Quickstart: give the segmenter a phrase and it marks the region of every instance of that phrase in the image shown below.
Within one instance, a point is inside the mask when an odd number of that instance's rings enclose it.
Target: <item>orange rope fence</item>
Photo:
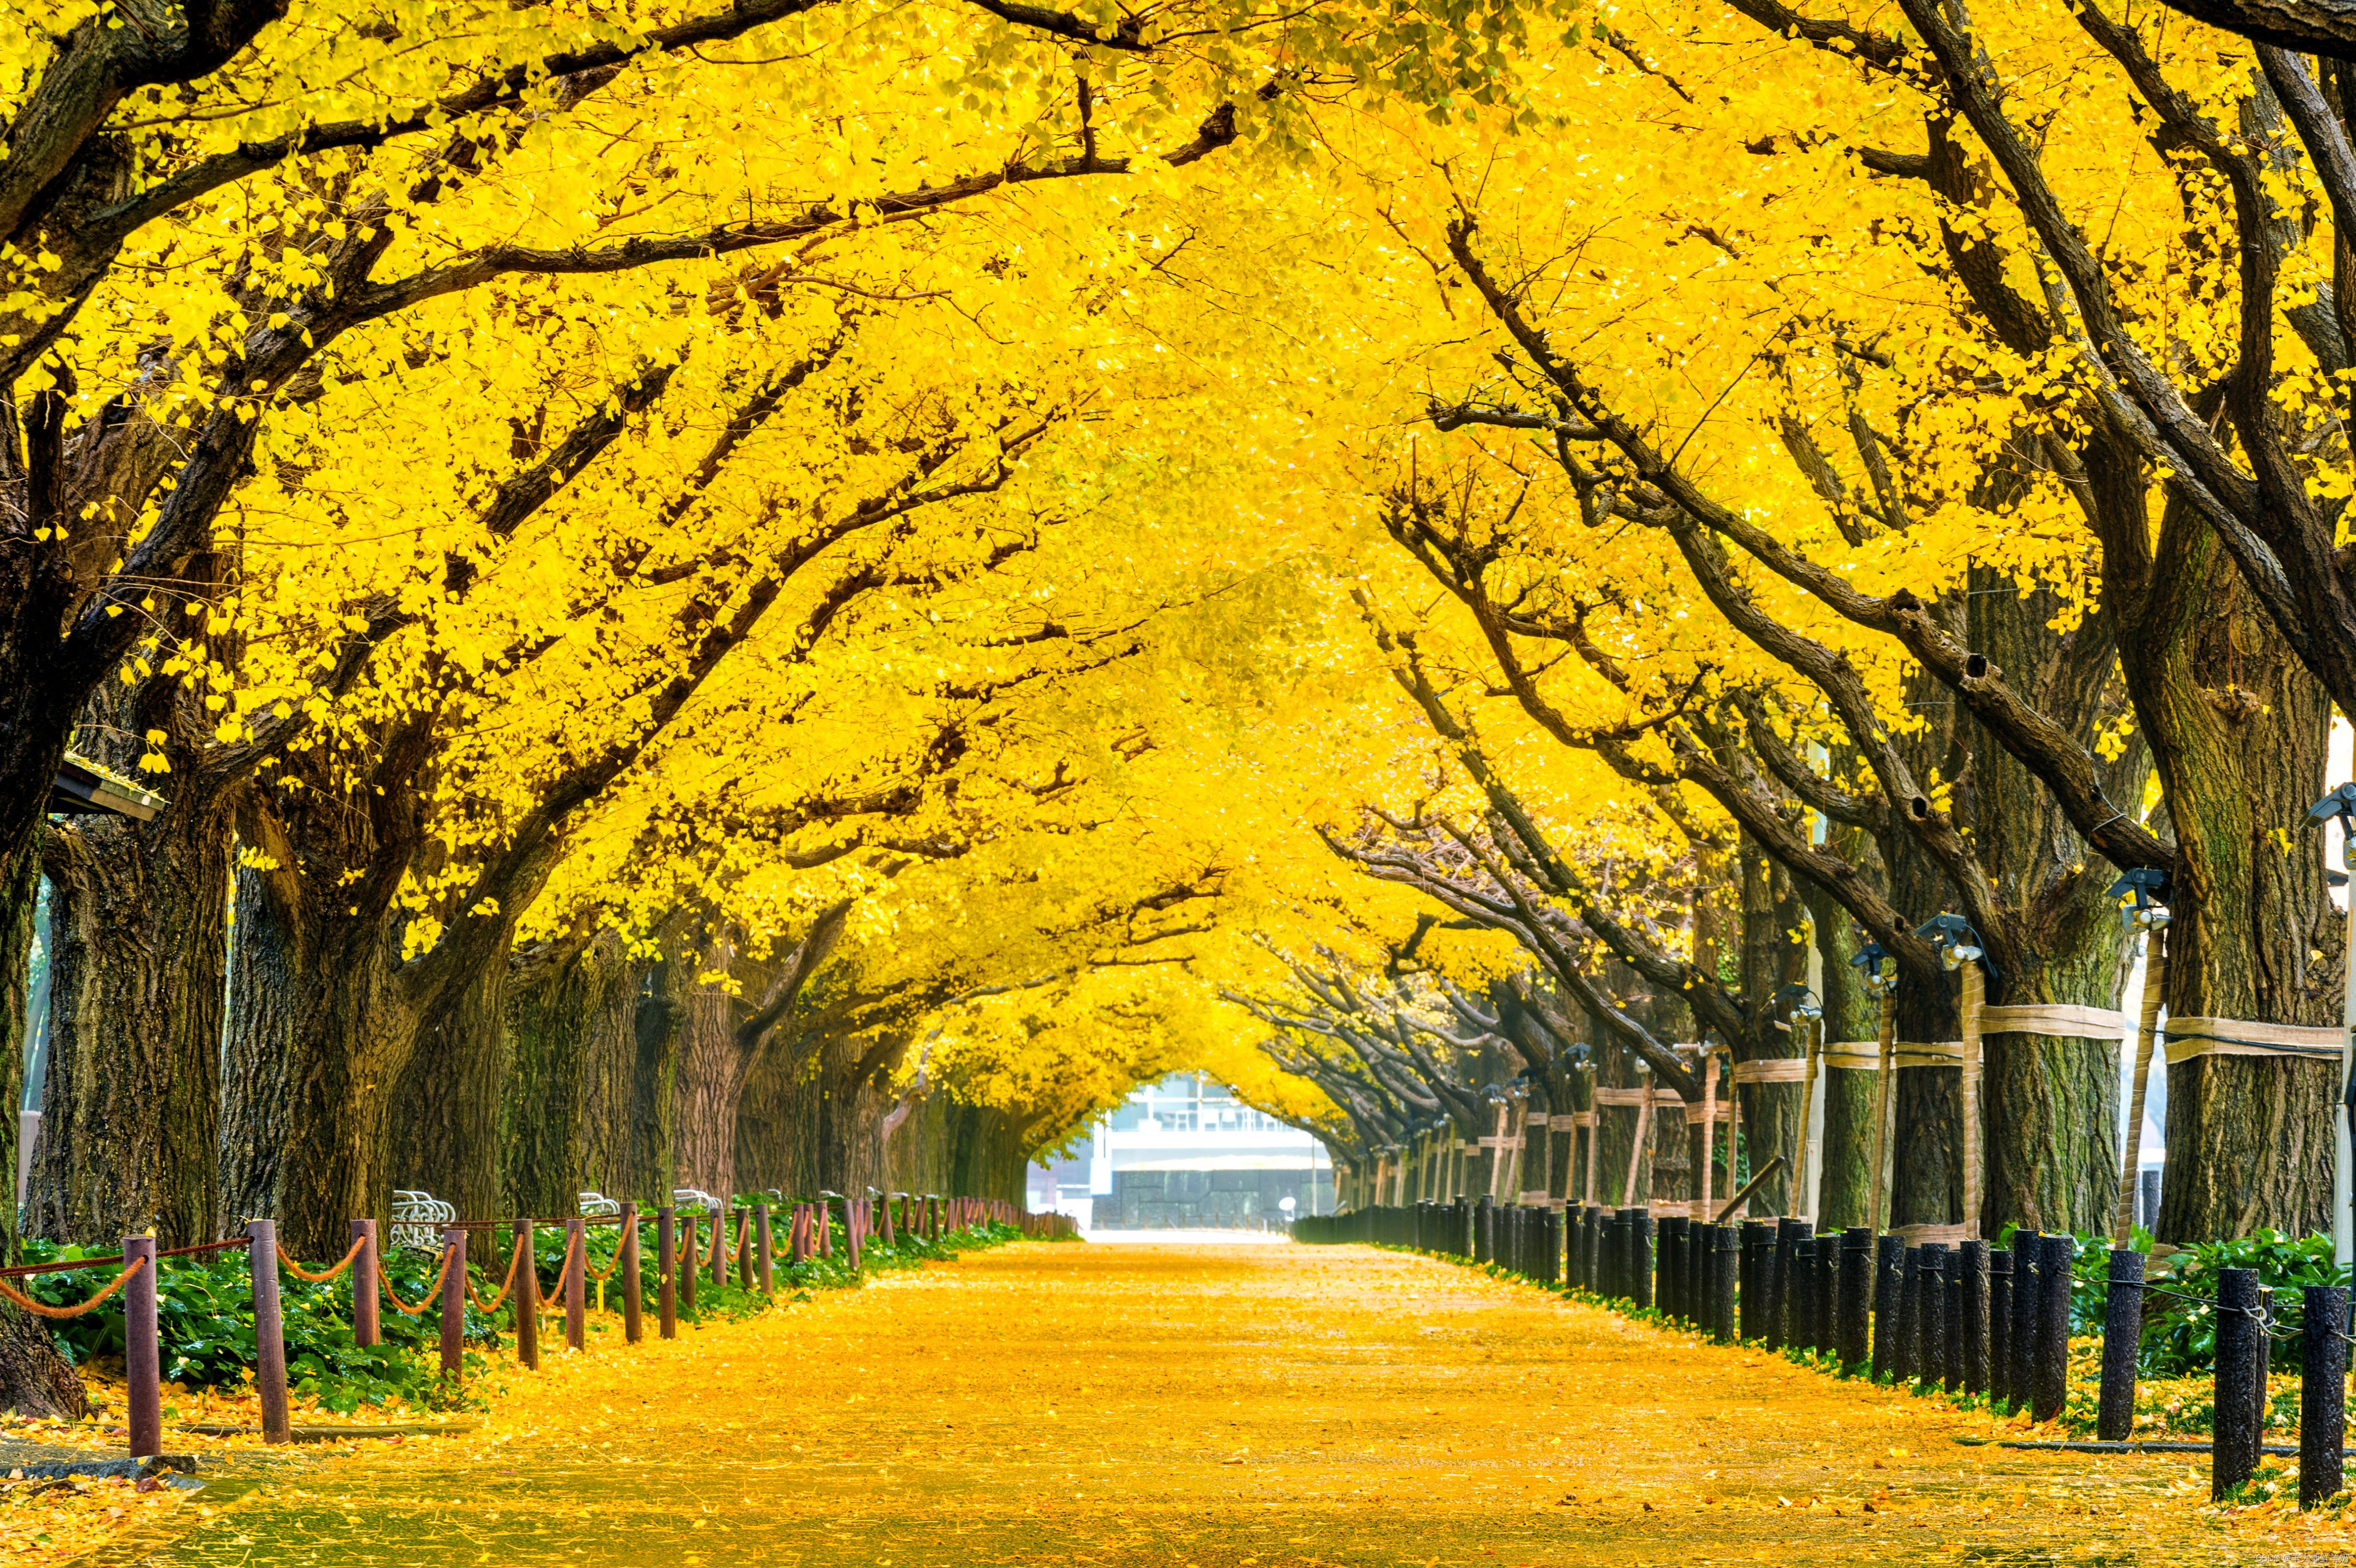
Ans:
[[[445,1244],[441,1253],[439,1265],[434,1280],[419,1303],[412,1306],[404,1301],[398,1293],[380,1255],[378,1261],[377,1270],[384,1295],[400,1312],[406,1316],[419,1316],[436,1305],[436,1297],[449,1269],[453,1249]]]
[[[78,1305],[70,1307],[57,1307],[43,1303],[22,1294],[0,1280],[0,1295],[19,1307],[38,1317],[52,1320],[64,1320],[80,1317],[94,1309],[121,1289],[147,1262],[144,1258],[134,1261],[97,1294]]]
[[[354,1241],[351,1248],[336,1265],[323,1273],[310,1273],[281,1245],[277,1247],[277,1255],[282,1266],[300,1279],[313,1283],[326,1283],[335,1279],[350,1267],[369,1240],[364,1236]]]
[[[467,1295],[478,1310],[487,1315],[505,1302],[518,1277],[518,1271],[525,1257],[526,1239],[523,1232],[518,1231],[513,1248],[509,1270],[498,1293],[487,1302],[484,1301],[469,1279],[466,1284]]]

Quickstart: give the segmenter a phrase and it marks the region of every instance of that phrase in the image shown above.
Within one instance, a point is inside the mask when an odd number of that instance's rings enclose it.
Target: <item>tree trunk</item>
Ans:
[[[735,1190],[735,1148],[738,1105],[744,1086],[745,1061],[738,1041],[734,1001],[718,982],[697,982],[696,970],[715,974],[743,965],[733,940],[725,934],[713,939],[702,952],[701,964],[674,964],[671,971],[684,986],[673,994],[683,1011],[679,1034],[677,1161],[681,1184],[723,1198]]]
[[[235,907],[230,958],[230,997],[223,1055],[219,1177],[223,1233],[238,1229],[247,1219],[278,1215],[284,1154],[289,1129],[285,1072],[292,1054],[298,997],[303,994],[305,968],[296,931],[273,899],[265,878],[256,870],[241,868],[235,872]]]
[[[638,1045],[636,1029],[638,984],[646,965],[631,962],[619,937],[608,930],[584,944],[517,957],[506,1010],[509,1070],[499,1100],[501,1183],[509,1211],[546,1215],[572,1212],[584,1189],[615,1197],[634,1191],[632,1103]]]
[[[425,1026],[418,1046],[402,1075],[393,1101],[393,1188],[425,1191],[453,1205],[461,1219],[571,1213],[572,1207],[521,1206],[503,1189],[502,1171],[530,1161],[538,1128],[502,1125],[501,1091],[510,1049],[507,1023],[511,966],[503,961],[486,965]]]
[[[17,1107],[22,1102],[29,997],[28,970],[39,884],[38,860],[29,848],[0,862],[0,1168],[12,1185],[16,1172]],[[38,1319],[0,1301],[0,1408],[29,1415],[79,1419],[89,1413],[86,1397],[73,1368],[57,1350],[46,1327]],[[16,1205],[13,1200],[0,1206],[0,1267],[16,1264],[21,1255]]]
[[[676,1081],[685,1008],[662,989],[658,965],[653,984],[641,990],[636,999],[632,1020],[635,1056],[631,1092],[631,1137],[629,1178],[620,1195],[635,1195],[641,1204],[666,1205],[678,1181],[676,1153]]]
[[[2165,1001],[2170,1015],[2327,1027],[2340,1021],[2341,930],[2326,891],[2322,835],[2305,829],[2306,811],[2324,793],[2330,707],[2321,688],[2284,645],[2213,535],[2173,501],[2166,508],[2152,588],[2125,662],[2136,711],[2156,755],[2177,844]],[[2167,1166],[2158,1235],[2179,1244],[2244,1236],[2265,1226],[2299,1236],[2329,1227],[2336,1072],[2330,1063],[2281,1057],[2197,1056],[2168,1069]]]
[[[51,1034],[43,1125],[28,1194],[28,1230],[61,1241],[105,1243],[153,1227],[164,1247],[215,1239],[221,1047],[232,851],[231,822],[205,782],[192,775],[151,822],[99,815],[51,833],[47,855],[52,881]]]

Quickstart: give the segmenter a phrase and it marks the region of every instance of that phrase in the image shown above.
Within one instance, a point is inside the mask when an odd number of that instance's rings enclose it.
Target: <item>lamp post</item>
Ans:
[[[1979,1238],[1983,1168],[1979,1109],[1981,1069],[1980,1017],[1985,1002],[1985,976],[1988,967],[1980,936],[1963,915],[1944,913],[1927,921],[1916,933],[1938,944],[1945,968],[1960,972],[1961,1100],[1965,1237]]]
[[[2132,1244],[2136,1189],[2139,1180],[2141,1136],[2167,969],[2167,929],[2171,916],[2165,903],[2168,873],[2154,867],[2127,870],[2108,891],[2112,899],[2133,900],[2120,910],[2122,922],[2138,932],[2146,961],[2127,1125],[2122,1142],[2123,1162],[2114,1229],[2115,1247],[2124,1249]],[[2342,1152],[2339,1168],[2344,1171],[2347,1135],[2344,1125],[2338,1137]],[[2336,1210],[2343,1221],[2347,1215],[2344,1197]]]
[[[1894,1078],[1894,994],[1897,983],[1894,964],[1887,951],[1869,940],[1849,962],[1860,969],[1863,987],[1879,1000],[1879,1076],[1877,1083],[1869,1223],[1878,1235],[1884,1228],[1888,1160]]]

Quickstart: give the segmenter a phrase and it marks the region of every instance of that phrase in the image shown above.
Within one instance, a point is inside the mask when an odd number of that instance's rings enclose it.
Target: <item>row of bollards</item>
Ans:
[[[1851,1375],[1959,1394],[1984,1394],[1999,1415],[2026,1409],[2039,1424],[2060,1417],[2068,1400],[2072,1293],[2078,1246],[2072,1236],[2017,1230],[2005,1248],[1976,1239],[1918,1243],[1860,1227],[1820,1233],[1796,1218],[1717,1223],[1637,1208],[1502,1206],[1484,1197],[1361,1211],[1295,1226],[1298,1240],[1384,1242],[1487,1264],[1690,1325],[1719,1343],[1743,1341],[1804,1353]],[[2221,1270],[2216,1311],[2212,1493],[2221,1499],[2255,1475],[2267,1413],[2266,1374],[2273,1342],[2295,1332],[2276,1323],[2255,1270]],[[2309,1509],[2342,1491],[2351,1291],[2309,1285],[2301,1296],[2300,1500]],[[2095,1430],[2101,1442],[2131,1442],[2147,1284],[2145,1254],[2124,1248],[2108,1253]]]

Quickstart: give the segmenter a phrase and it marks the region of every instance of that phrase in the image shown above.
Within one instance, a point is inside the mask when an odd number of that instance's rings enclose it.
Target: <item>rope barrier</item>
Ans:
[[[281,1265],[298,1278],[312,1283],[326,1283],[335,1279],[352,1264],[367,1243],[369,1237],[363,1236],[353,1243],[352,1246],[340,1262],[324,1273],[309,1273],[281,1244],[276,1250]]]
[[[25,1296],[4,1283],[0,1283],[0,1294],[19,1307],[35,1315],[51,1320],[64,1320],[80,1317],[94,1309],[121,1289],[146,1263],[145,1259],[134,1261],[96,1295],[74,1307],[54,1307]]]
[[[447,1274],[453,1251],[446,1245],[442,1250],[437,1272],[423,1298],[418,1305],[411,1306],[400,1296],[380,1256],[378,1261],[377,1269],[384,1295],[400,1312],[406,1316],[420,1316],[436,1304],[435,1298]]]
[[[479,1311],[487,1315],[496,1310],[505,1302],[518,1277],[518,1270],[525,1253],[525,1237],[519,1231],[511,1254],[510,1267],[497,1295],[486,1303],[475,1289],[471,1278],[466,1281],[467,1296]]]
[[[41,1264],[22,1265],[0,1270],[0,1278],[23,1277],[121,1264],[125,1261],[122,1253],[102,1257],[89,1257]],[[160,1251],[155,1254],[157,1260],[235,1249],[250,1245],[250,1238],[241,1237],[229,1240]]]
[[[577,1251],[584,1245],[582,1232],[573,1232],[568,1236],[566,1248],[557,1265],[557,1273],[560,1293],[563,1286],[564,1279]],[[543,1297],[543,1305],[557,1300],[562,1296]]]

